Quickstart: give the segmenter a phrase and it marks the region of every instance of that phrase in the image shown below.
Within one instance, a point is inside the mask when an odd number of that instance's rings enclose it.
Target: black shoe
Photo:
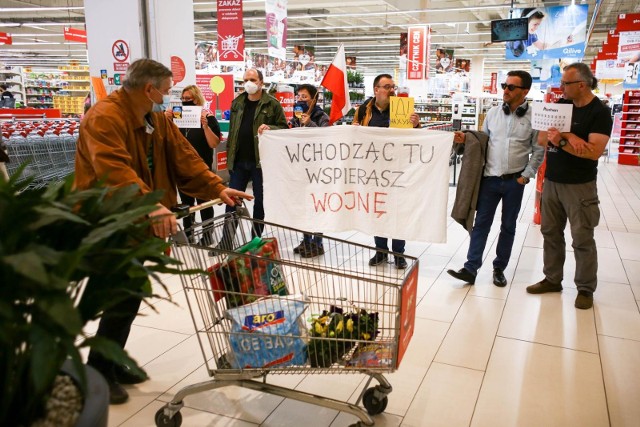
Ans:
[[[126,403],[129,398],[128,393],[124,387],[116,381],[111,381],[107,380],[109,388],[110,398],[110,404],[115,405]]]
[[[468,270],[465,268],[463,268],[457,271],[449,269],[447,272],[448,274],[457,279],[463,281],[472,285],[475,283],[476,275],[472,273]]]
[[[496,268],[494,268],[493,273],[493,282],[495,286],[501,287],[505,287],[507,284],[507,280],[505,276],[504,275],[503,270]]]
[[[127,367],[122,366],[118,366],[114,368],[115,372],[115,378],[118,383],[128,385],[134,384],[138,384],[144,382],[150,378],[146,375],[142,376],[135,374]]]
[[[369,265],[372,266],[377,266],[388,261],[388,255],[385,253],[379,252],[377,251],[375,255],[369,260]]]
[[[398,269],[404,269],[407,267],[407,263],[405,258],[400,256],[396,256],[394,260],[395,267]]]
[[[294,254],[299,254],[303,251],[308,249],[308,248],[311,244],[311,242],[305,242],[304,240],[300,242],[300,244],[293,249]]]
[[[322,245],[319,245],[312,241],[311,243],[301,249],[300,249],[299,253],[302,258],[313,258],[324,254],[325,251]]]

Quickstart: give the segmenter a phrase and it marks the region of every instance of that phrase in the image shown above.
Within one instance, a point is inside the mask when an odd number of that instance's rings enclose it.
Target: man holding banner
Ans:
[[[381,74],[376,77],[373,84],[374,92],[374,97],[366,101],[355,111],[353,123],[355,125],[378,127],[389,127],[390,123],[390,97],[395,95],[396,86],[391,75],[387,74]],[[375,255],[369,261],[369,266],[376,266],[388,261],[388,256],[386,252],[377,251]],[[392,239],[392,252],[403,254],[405,250],[405,240]],[[376,248],[388,251],[388,239],[383,237],[375,236],[374,238]],[[395,256],[394,263],[397,269],[403,269],[407,267],[406,258],[399,256]],[[419,116],[414,112],[410,115],[410,120],[414,128],[420,128]]]
[[[533,178],[544,157],[544,151],[537,143],[537,132],[532,129],[531,119],[532,113],[525,98],[532,84],[532,77],[525,71],[517,70],[508,72],[506,82],[501,85],[504,90],[502,106],[493,107],[487,114],[482,129],[489,136],[483,174],[478,193],[475,220],[471,233],[467,261],[461,270],[447,270],[452,277],[474,285],[478,269],[482,266],[482,259],[489,232],[499,203],[502,202],[502,213],[501,226],[496,249],[496,257],[493,262],[493,283],[500,288],[508,285],[504,273],[510,257],[514,240],[518,214],[520,210],[525,185]],[[466,135],[462,132],[455,132],[454,143],[465,144]],[[458,191],[476,183],[468,183],[460,181]],[[477,166],[483,166],[478,161]]]

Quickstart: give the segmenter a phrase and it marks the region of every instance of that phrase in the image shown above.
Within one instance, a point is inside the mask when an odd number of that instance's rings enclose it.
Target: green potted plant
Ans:
[[[178,262],[163,254],[168,244],[150,235],[146,215],[154,210],[161,195],[154,193],[141,196],[138,187],[127,187],[115,190],[98,188],[82,191],[72,190],[71,179],[42,189],[28,190],[29,180],[17,184],[17,174],[8,182],[0,179],[0,315],[0,385],[2,392],[0,402],[0,425],[29,426],[44,415],[46,404],[62,365],[69,359],[79,378],[78,386],[82,391],[87,389],[85,368],[81,361],[80,348],[89,347],[127,367],[137,374],[143,374],[136,362],[114,343],[83,333],[83,327],[87,322],[98,319],[104,309],[132,294],[139,294],[145,298],[152,297],[150,285],[133,287],[127,278],[175,271],[170,265]],[[104,403],[108,405],[108,393]]]

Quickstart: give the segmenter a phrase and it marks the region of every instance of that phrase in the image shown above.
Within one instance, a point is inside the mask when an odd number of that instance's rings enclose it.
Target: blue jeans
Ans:
[[[494,269],[504,270],[507,266],[511,253],[515,235],[517,219],[523,197],[524,185],[519,184],[515,178],[503,180],[499,177],[483,177],[480,186],[474,224],[471,234],[470,243],[467,256],[467,261],[463,266],[469,271],[475,274],[482,264],[482,258],[491,226],[493,222],[498,204],[502,199],[502,214],[500,232],[497,245],[496,256],[493,262]]]
[[[405,240],[392,239],[392,251],[399,253],[404,253],[405,249]],[[383,237],[374,236],[375,246],[380,249],[388,250],[388,239]]]
[[[232,171],[230,171],[230,180],[229,187],[241,191],[246,191],[249,182],[253,183],[254,204],[253,211],[253,218],[259,220],[264,220],[265,214],[263,204],[263,181],[262,170],[256,166],[254,162],[236,162]],[[252,233],[253,237],[261,235],[264,227],[263,224],[254,223],[254,229]],[[226,212],[235,211],[234,207],[226,206]]]

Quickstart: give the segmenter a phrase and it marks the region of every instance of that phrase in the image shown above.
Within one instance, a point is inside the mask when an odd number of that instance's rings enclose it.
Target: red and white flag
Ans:
[[[322,81],[321,85],[332,92],[332,96],[330,116],[330,125],[347,114],[352,107],[350,102],[349,95],[347,77],[347,70],[345,56],[344,45],[340,44],[338,51],[327,71]]]

